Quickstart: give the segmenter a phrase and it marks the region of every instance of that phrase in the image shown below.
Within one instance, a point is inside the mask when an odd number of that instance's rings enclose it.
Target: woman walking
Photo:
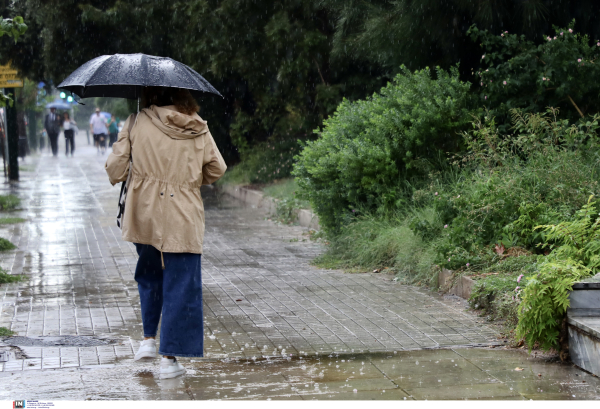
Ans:
[[[71,155],[72,157],[74,152],[75,146],[74,141],[75,129],[76,125],[75,121],[71,120],[69,113],[65,112],[63,115],[63,127],[65,139],[66,151],[66,156],[69,156],[69,150]]]
[[[127,180],[130,171],[125,209],[121,226],[123,239],[134,243],[139,257],[135,273],[140,296],[144,337],[135,360],[157,358],[155,339],[161,317],[159,354],[163,356],[160,369],[162,378],[171,378],[184,374],[185,370],[175,357],[203,357],[203,329],[201,267],[201,259],[204,231],[204,210],[199,186],[213,183],[225,173],[226,166],[205,122],[196,113],[199,108],[189,91],[182,89],[149,87],[144,89],[141,112],[128,118],[106,163],[106,170],[112,185]]]

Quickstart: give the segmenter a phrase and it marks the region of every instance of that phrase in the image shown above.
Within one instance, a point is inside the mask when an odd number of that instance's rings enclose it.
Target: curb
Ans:
[[[272,213],[276,212],[278,200],[264,195],[263,192],[245,188],[241,186],[226,185],[219,188],[223,191],[223,192],[256,208],[264,208],[267,212]],[[319,223],[319,219],[317,215],[311,211],[306,209],[297,209],[295,211],[298,223],[301,226],[316,230],[320,230]]]
[[[469,277],[463,276],[459,277],[454,283],[454,274],[451,270],[443,269],[438,273],[438,284],[439,290],[451,295],[455,295],[467,300],[470,298],[475,281]]]

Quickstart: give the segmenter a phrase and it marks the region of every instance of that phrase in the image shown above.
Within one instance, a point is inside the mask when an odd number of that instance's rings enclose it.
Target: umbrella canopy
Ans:
[[[46,108],[51,108],[62,109],[67,110],[71,108],[71,105],[65,102],[60,99],[56,99],[53,102],[46,104]]]
[[[188,89],[195,94],[211,93],[222,96],[206,79],[186,65],[167,57],[158,57],[138,53],[136,54],[126,54],[104,55],[91,60],[81,66],[59,85],[59,89],[70,91],[81,98],[98,97],[112,97],[134,99],[141,97],[142,87],[152,86]]]

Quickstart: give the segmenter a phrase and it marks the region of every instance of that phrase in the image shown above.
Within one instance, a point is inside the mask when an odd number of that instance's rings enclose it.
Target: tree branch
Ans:
[[[567,95],[570,101],[576,109],[582,118],[584,118],[584,114],[582,112],[573,100],[570,95]]]
[[[323,85],[327,85],[326,81],[325,81],[319,66],[316,60],[316,59],[313,58],[313,60],[317,68],[319,74],[322,81]]]

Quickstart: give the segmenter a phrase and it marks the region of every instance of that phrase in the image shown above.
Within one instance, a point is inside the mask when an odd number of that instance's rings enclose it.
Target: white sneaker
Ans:
[[[142,359],[156,359],[158,356],[156,350],[156,339],[148,339],[144,340],[140,343],[140,347],[134,358],[135,361]]]
[[[161,360],[160,371],[160,378],[162,379],[173,378],[182,375],[186,374],[186,370],[176,359],[164,358],[164,356]]]

